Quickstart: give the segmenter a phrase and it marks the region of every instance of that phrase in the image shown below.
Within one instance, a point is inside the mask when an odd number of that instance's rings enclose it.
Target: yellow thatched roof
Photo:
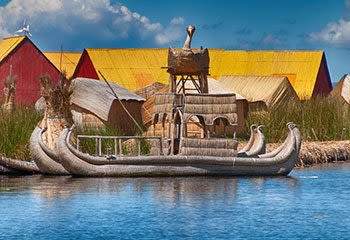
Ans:
[[[135,91],[155,82],[159,82],[167,84],[168,80],[168,73],[160,67],[167,66],[167,50],[163,49],[86,49],[87,52],[100,79],[103,79],[97,71],[101,71],[108,81],[114,82],[132,91]]]
[[[221,76],[226,75],[238,75],[283,76],[287,77],[300,98],[307,99],[312,96],[316,82],[324,52],[322,51],[238,51],[218,49],[210,49],[210,76],[217,79]],[[165,69],[160,68],[167,65],[167,53],[168,49],[89,49],[85,50],[89,56],[96,71],[100,78],[99,69],[109,81],[115,82],[130,90],[135,91],[148,85],[154,82],[168,83],[168,75]]]
[[[301,99],[307,99],[311,97],[313,93],[321,63],[323,55],[323,51],[222,51],[220,52],[210,51],[211,57],[210,72],[212,77],[217,79],[221,76],[226,75],[246,75],[269,76],[286,76]]]
[[[250,102],[264,102],[268,108],[269,108],[294,101],[300,101],[296,93],[286,77],[270,76],[221,76],[218,81],[227,89],[231,91],[239,94],[246,98]]]
[[[0,41],[0,62],[18,46],[25,38],[26,37],[22,36],[20,37],[16,37],[4,38],[4,39]]]
[[[56,67],[58,69],[62,72],[65,71],[67,75],[67,77],[71,77],[73,74],[81,56],[81,53],[75,52],[62,52],[64,53],[58,52],[45,52],[44,54]]]

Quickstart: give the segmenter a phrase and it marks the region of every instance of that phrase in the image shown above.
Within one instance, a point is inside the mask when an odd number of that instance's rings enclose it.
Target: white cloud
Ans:
[[[350,48],[350,21],[343,18],[341,18],[336,22],[331,22],[326,25],[323,29],[318,32],[313,32],[308,35],[308,39],[312,42],[317,42],[329,44],[336,47],[341,47]],[[348,11],[350,8],[350,0],[345,0],[344,4]]]
[[[327,24],[326,27],[319,32],[314,32],[309,34],[309,39],[312,41],[317,42],[321,42],[333,45],[337,47],[350,47],[350,21],[347,21],[343,19],[341,19],[337,22],[335,22]]]
[[[22,24],[25,18],[30,23],[32,32],[35,37],[40,38],[44,41],[57,41],[58,38],[68,41],[79,41],[79,39],[85,42],[91,40],[92,42],[97,41],[125,40],[132,37],[142,39],[147,39],[161,45],[169,44],[182,36],[180,33],[184,33],[184,29],[180,29],[175,27],[184,24],[184,19],[180,17],[172,20],[165,28],[161,23],[152,21],[147,17],[132,11],[125,6],[121,4],[112,5],[110,0],[12,0],[6,5],[0,8],[0,37],[6,37],[12,35]],[[169,33],[172,37],[166,37]]]
[[[180,18],[174,18],[171,20],[169,25],[161,32],[156,35],[155,39],[158,44],[162,45],[170,43],[180,39],[183,35],[184,31],[184,20],[181,16]]]

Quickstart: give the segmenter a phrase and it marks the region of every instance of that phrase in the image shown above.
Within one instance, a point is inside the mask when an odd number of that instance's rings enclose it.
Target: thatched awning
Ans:
[[[154,110],[153,119],[156,124],[159,120],[163,121],[166,116],[171,120],[173,110],[175,106],[182,107],[183,109],[183,121],[186,123],[190,122],[191,117],[195,116],[197,117],[201,117],[206,125],[213,125],[215,120],[219,118],[226,119],[229,125],[236,125],[238,119],[237,115],[236,98],[236,94],[185,94],[163,93],[159,93],[155,95],[155,104],[153,110]]]
[[[103,120],[107,121],[109,114],[113,101],[117,100],[111,90],[108,86],[104,81],[92,79],[84,78],[75,78],[72,83],[74,90],[71,96],[71,103],[72,103],[93,113]],[[145,101],[145,99],[126,89],[114,83],[109,82],[110,85],[120,100],[125,101]]]
[[[219,118],[226,119],[230,125],[236,125],[238,120],[237,115],[236,98],[235,94],[186,94],[184,101],[185,102],[184,109],[184,121],[189,123],[191,116],[198,116],[202,117],[206,125],[213,125],[215,120]]]

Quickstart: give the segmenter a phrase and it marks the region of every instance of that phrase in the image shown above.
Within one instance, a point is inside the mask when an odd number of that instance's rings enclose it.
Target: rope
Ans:
[[[128,115],[133,121],[140,131],[143,132],[143,130],[136,120],[135,119],[130,113],[119,98],[118,96],[113,89],[100,70],[98,70],[99,73],[108,86],[111,90],[116,99],[118,100],[122,107]]]

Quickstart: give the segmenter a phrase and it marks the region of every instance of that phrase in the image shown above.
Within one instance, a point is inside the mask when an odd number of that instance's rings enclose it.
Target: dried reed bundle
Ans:
[[[4,84],[3,95],[4,95],[3,99],[3,103],[2,108],[6,111],[8,112],[12,112],[14,108],[14,104],[15,98],[16,88],[17,76],[9,76],[4,80]]]
[[[49,76],[44,75],[40,77],[41,90],[41,94],[45,101],[46,106],[45,111],[44,118],[42,122],[42,127],[47,127],[47,131],[45,135],[44,134],[44,139],[47,143],[49,147],[53,149],[55,147],[55,143],[60,133],[65,126],[70,126],[73,124],[72,115],[70,109],[70,98],[72,91],[71,81],[66,78],[65,75],[61,75],[61,76],[57,84],[53,84]]]
[[[302,143],[301,151],[299,155],[298,161],[296,165],[298,167],[304,167],[313,165],[318,164],[350,160],[350,141],[335,141],[313,142],[309,142],[307,141]],[[267,151],[271,151],[279,146],[281,144],[272,143],[274,144],[267,144]]]

